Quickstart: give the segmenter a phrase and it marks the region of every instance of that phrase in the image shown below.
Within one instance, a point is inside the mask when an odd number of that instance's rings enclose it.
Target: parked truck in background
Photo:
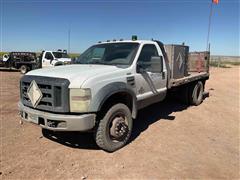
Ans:
[[[8,54],[4,54],[2,59],[0,62],[0,67],[12,69],[18,69],[24,74],[29,70],[35,69],[39,66],[39,62],[38,62],[36,53],[30,52],[11,52]]]
[[[100,148],[110,152],[114,151],[124,146],[131,136],[133,125],[137,123],[141,119],[136,119],[138,110],[154,103],[164,100],[169,91],[182,92],[178,95],[185,98],[186,103],[193,105],[199,105],[203,100],[203,94],[206,80],[209,78],[208,63],[209,59],[209,52],[205,52],[204,64],[206,65],[201,71],[189,70],[188,66],[189,62],[189,47],[182,45],[165,45],[159,41],[153,40],[134,40],[126,40],[101,42],[92,46],[83,53],[73,65],[57,67],[50,71],[46,69],[42,69],[31,71],[21,78],[20,83],[20,98],[19,106],[20,114],[23,120],[37,124],[43,128],[43,132],[52,131],[93,131],[94,137],[97,144]]]
[[[39,59],[40,59],[42,63],[42,67],[44,68],[45,67],[57,66],[62,65],[71,64],[71,59],[68,55],[66,51],[59,50],[57,51],[43,51],[41,54]]]
[[[66,51],[59,50],[57,51],[43,51],[40,56],[41,57],[37,57],[36,53],[30,52],[11,52],[8,54],[4,54],[2,59],[0,62],[0,67],[8,68],[13,69],[19,69],[22,74],[24,74],[34,69],[63,65],[69,64],[71,63],[71,59],[68,55]]]

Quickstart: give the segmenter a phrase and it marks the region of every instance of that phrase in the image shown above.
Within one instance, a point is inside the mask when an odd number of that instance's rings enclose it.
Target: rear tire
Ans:
[[[21,74],[26,74],[28,71],[28,67],[25,65],[21,65],[20,70]]]
[[[194,85],[190,87],[189,92],[189,100],[190,104],[197,106],[198,105],[202,103],[203,99],[204,86],[202,82],[200,81],[198,81],[198,82],[194,84]]]
[[[104,117],[100,121],[97,127],[97,129],[95,135],[95,140],[98,146],[104,150],[106,151],[111,152],[115,151],[121,148],[126,144],[129,139],[131,135],[133,123],[131,113],[128,107],[124,104],[119,103],[112,106],[107,112]]]

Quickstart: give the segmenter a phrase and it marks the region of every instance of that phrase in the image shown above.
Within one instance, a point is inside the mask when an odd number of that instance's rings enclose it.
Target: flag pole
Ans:
[[[213,9],[213,2],[211,2],[210,8],[209,21],[208,27],[207,38],[207,42],[206,51],[210,50],[208,49],[209,47],[209,40],[210,36],[211,24],[212,15]]]

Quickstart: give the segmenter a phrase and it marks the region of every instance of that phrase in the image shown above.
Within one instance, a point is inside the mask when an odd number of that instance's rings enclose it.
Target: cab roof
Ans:
[[[138,44],[147,43],[151,43],[155,41],[152,40],[109,40],[105,41],[101,41],[98,43],[96,44],[101,44],[116,43],[140,43]]]

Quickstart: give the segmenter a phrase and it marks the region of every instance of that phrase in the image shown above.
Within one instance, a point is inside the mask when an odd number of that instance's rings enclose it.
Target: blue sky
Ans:
[[[37,1],[29,0],[0,0],[1,23],[1,49],[4,51],[40,51],[46,49],[67,49],[68,45],[68,29],[71,28],[71,52],[83,52],[88,46],[101,40],[114,39],[130,39],[133,34],[138,35],[139,39],[157,39],[167,44],[172,43],[180,43],[184,42],[189,45],[191,51],[198,50],[206,50],[207,31],[210,6],[211,0],[179,0],[119,1],[90,1],[64,0],[60,1],[50,0]],[[213,9],[212,24],[210,38],[212,54],[223,55],[239,55],[239,0],[220,0],[219,5],[214,5]]]

